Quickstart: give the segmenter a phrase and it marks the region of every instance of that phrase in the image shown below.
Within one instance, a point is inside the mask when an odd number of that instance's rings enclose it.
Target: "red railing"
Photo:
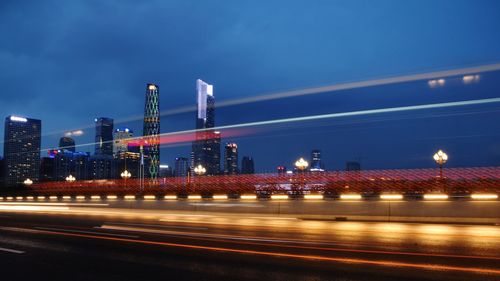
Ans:
[[[437,169],[372,170],[361,171],[317,172],[304,172],[292,174],[278,174],[274,173],[245,175],[200,176],[189,178],[164,178],[151,182],[146,179],[144,184],[141,188],[139,179],[132,179],[124,180],[120,179],[65,182],[51,182],[34,184],[30,187],[31,191],[38,193],[83,194],[87,193],[108,194],[135,194],[142,193],[165,194],[232,194],[255,193],[268,194],[283,193],[296,194],[313,193],[336,194],[344,192],[358,192],[368,194],[372,193],[395,192],[411,194],[417,194],[436,191],[457,194],[468,194],[474,192],[500,192],[500,167],[481,167],[479,168],[448,168],[443,170],[443,177],[441,178]]]

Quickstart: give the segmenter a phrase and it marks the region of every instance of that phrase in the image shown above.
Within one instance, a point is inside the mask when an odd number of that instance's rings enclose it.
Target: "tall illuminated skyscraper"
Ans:
[[[22,184],[27,179],[38,182],[40,170],[41,129],[41,120],[34,119],[15,116],[8,116],[5,120],[4,149],[4,165],[5,173],[4,177],[6,186],[12,186]]]
[[[146,163],[144,163],[145,169],[145,177],[155,181],[158,178],[160,161],[160,152],[159,148],[160,140],[160,123],[159,100],[159,87],[154,84],[147,84],[145,99],[144,125],[143,129],[144,143],[145,141],[144,154]]]
[[[113,156],[113,128],[114,120],[111,118],[101,117],[95,119],[96,128],[95,143],[95,155],[104,155]]]
[[[229,175],[239,174],[237,173],[239,172],[238,165],[238,151],[237,144],[235,143],[227,143],[225,147],[224,158],[224,174]]]
[[[311,160],[310,171],[313,172],[321,172],[325,171],[323,163],[321,159],[321,151],[317,149],[311,151]]]
[[[196,139],[193,143],[191,157],[191,169],[198,165],[201,165],[205,167],[207,171],[206,175],[215,175],[220,173],[220,131],[209,130],[215,126],[215,99],[213,93],[213,86],[199,79],[196,81],[197,97],[196,129],[201,131],[196,133]]]
[[[114,133],[113,152],[116,155],[122,152],[127,152],[128,150],[128,145],[131,140],[133,136],[133,132],[130,128],[126,127],[121,127],[123,128],[117,128]]]

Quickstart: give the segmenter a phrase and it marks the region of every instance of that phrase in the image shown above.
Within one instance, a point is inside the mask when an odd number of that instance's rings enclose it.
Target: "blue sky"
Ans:
[[[200,78],[213,84],[217,101],[342,82],[500,62],[500,1],[190,1],[0,1],[0,116],[16,114],[43,119],[44,148],[56,146],[62,131],[92,127],[94,117],[104,116],[122,120],[142,116],[146,82],[160,85],[161,111],[195,104],[195,79]],[[374,117],[358,126],[349,125],[350,132],[339,133],[335,122],[327,123],[319,133],[296,128],[293,134],[309,140],[296,144],[289,133],[247,137],[238,140],[242,154],[255,156],[257,169],[268,170],[280,163],[285,164],[315,148],[322,148],[327,166],[340,169],[347,160],[360,159],[367,168],[420,167],[433,165],[426,160],[432,149],[449,146],[456,154],[473,155],[479,146],[486,149],[478,157],[464,156],[449,165],[498,165],[500,157],[498,123],[490,121],[499,118],[498,108],[463,109],[460,114],[441,118],[432,117],[432,123],[451,131],[442,134],[440,141],[428,140],[426,123],[418,116],[432,113],[417,113],[407,117],[391,116],[392,121],[379,121]],[[499,96],[498,74],[492,73],[483,77],[477,85],[448,84],[442,89],[429,89],[424,82],[349,91],[243,105],[217,110],[217,123],[221,125],[280,117],[424,103]],[[194,128],[194,114],[186,113],[162,118],[162,133]],[[162,162],[172,164],[173,156],[188,155],[189,146],[162,149]],[[92,128],[75,140],[84,144],[94,139]],[[394,158],[382,159],[392,147],[400,150]],[[129,121],[128,125],[141,132],[141,123]],[[390,128],[395,135],[388,134],[379,127]]]

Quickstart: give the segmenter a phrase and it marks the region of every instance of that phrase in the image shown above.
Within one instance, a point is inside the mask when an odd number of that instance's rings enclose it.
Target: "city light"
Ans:
[[[498,194],[471,194],[471,198],[477,200],[489,200],[498,199]]]
[[[423,198],[427,200],[445,200],[449,198],[450,197],[446,194],[424,194]]]
[[[202,196],[200,195],[188,195],[188,199],[202,199]]]
[[[204,167],[200,164],[194,168],[194,172],[198,175],[204,175],[206,172],[206,168]]]
[[[312,200],[315,199],[323,199],[324,197],[323,195],[319,194],[306,194],[305,196],[304,194],[304,199]]]
[[[101,196],[97,195],[93,195],[89,198],[91,198],[91,200],[101,200]]]
[[[120,175],[123,179],[127,179],[131,177],[132,176],[130,172],[128,170],[124,170]]]
[[[23,182],[25,186],[26,185],[29,186],[33,184],[33,181],[32,180],[28,178],[29,179],[27,179]]]
[[[23,117],[15,116],[10,116],[10,120],[14,122],[22,122],[24,123],[28,122],[28,119]]]
[[[463,76],[462,80],[464,84],[469,84],[474,82],[478,82],[480,78],[480,76],[478,75],[467,75]]]
[[[380,194],[380,199],[385,200],[399,200],[403,199],[403,195],[401,194],[382,194],[381,196]]]
[[[108,200],[116,200],[117,198],[117,196],[115,195],[107,195],[106,198]]]
[[[156,198],[156,196],[154,195],[144,195],[143,199],[144,198],[146,200],[155,200]]]
[[[71,175],[68,175],[65,179],[66,181],[71,183],[77,180],[76,179],[76,178],[70,174]]]
[[[177,198],[177,196],[175,195],[165,195],[164,198],[166,200],[176,200]]]
[[[359,194],[341,194],[340,197],[340,199],[345,200],[358,200],[362,199],[362,196]]]
[[[228,196],[226,195],[213,195],[213,199],[228,199]]]
[[[245,195],[241,195],[240,198],[240,199],[249,200],[253,199],[257,199],[257,196],[255,195],[249,194],[243,194]]]
[[[136,198],[135,195],[125,195],[124,198],[126,200],[134,200]]]
[[[288,195],[284,194],[273,194],[272,196],[271,194],[271,199],[280,200],[288,199],[289,197]]]
[[[295,166],[301,171],[305,170],[309,165],[309,163],[301,157],[300,159],[295,162]]]

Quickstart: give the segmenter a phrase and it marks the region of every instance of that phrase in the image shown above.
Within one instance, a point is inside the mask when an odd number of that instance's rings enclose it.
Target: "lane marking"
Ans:
[[[353,264],[363,264],[387,267],[399,267],[419,269],[445,271],[454,271],[471,273],[476,274],[489,274],[500,275],[500,269],[469,267],[463,267],[435,264],[427,264],[411,263],[383,260],[370,260],[353,258],[333,257],[314,255],[290,254],[286,253],[251,250],[246,250],[218,247],[182,244],[175,243],[154,241],[130,239],[126,238],[111,237],[99,236],[87,234],[79,234],[75,233],[39,230],[39,232],[47,234],[85,238],[106,240],[111,241],[126,242],[138,244],[161,246],[181,248],[197,250],[204,250],[231,253],[263,256],[292,258],[297,259],[344,263]]]
[[[37,229],[45,231],[60,231],[74,233],[93,234],[111,236],[121,237],[130,238],[138,238],[141,236],[133,235],[117,234],[100,232],[86,231],[79,230],[75,230],[71,229],[72,230],[65,229],[53,228],[39,227],[35,227],[35,229]]]
[[[0,247],[0,251],[9,252],[9,253],[22,254],[26,252],[24,251],[17,250],[5,248]]]

